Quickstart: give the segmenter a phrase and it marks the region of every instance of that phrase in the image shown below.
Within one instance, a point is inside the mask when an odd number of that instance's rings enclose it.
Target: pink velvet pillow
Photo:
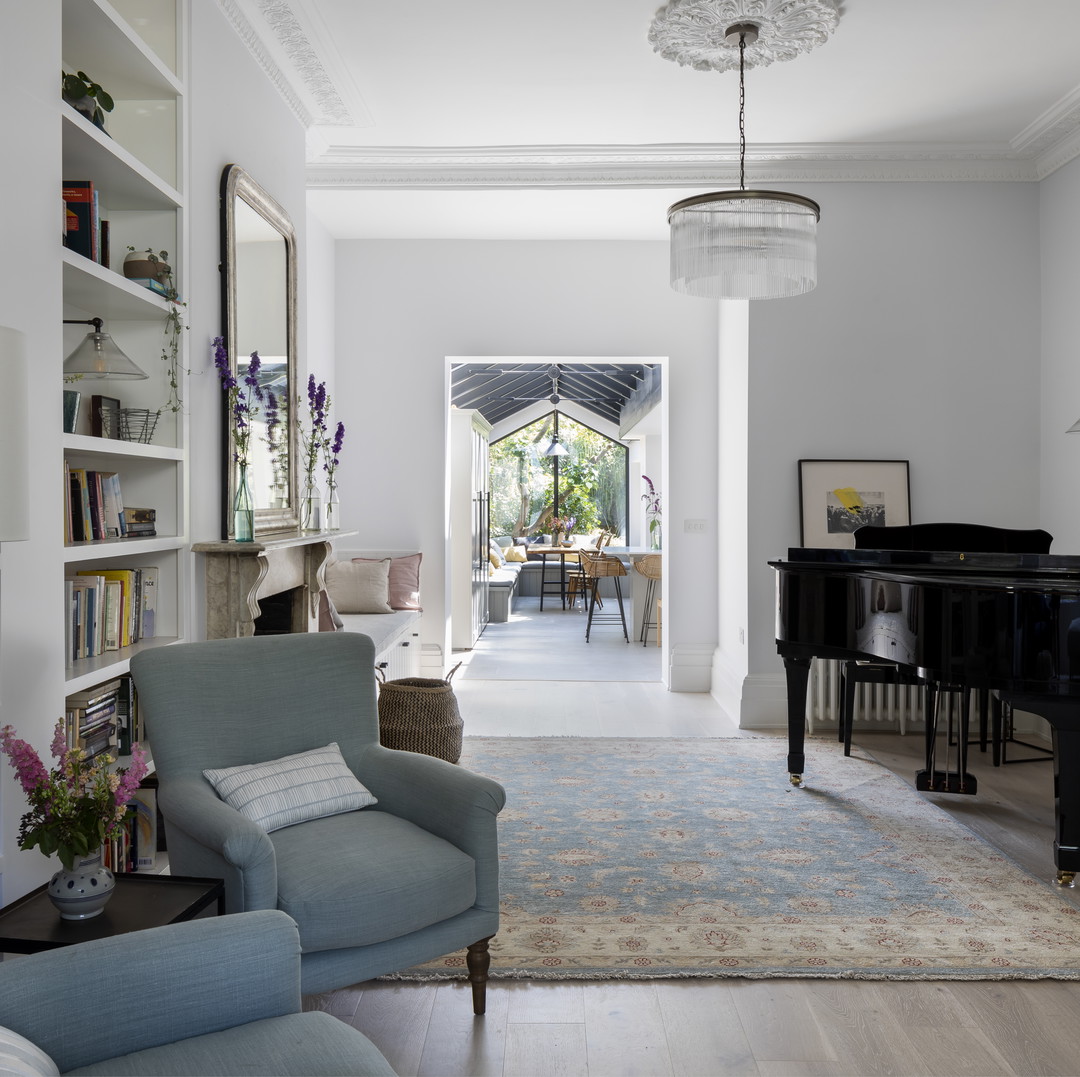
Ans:
[[[422,611],[419,599],[421,552],[405,556],[392,558],[389,571],[388,604],[393,610],[407,610]],[[353,558],[352,561],[368,561],[381,559]]]

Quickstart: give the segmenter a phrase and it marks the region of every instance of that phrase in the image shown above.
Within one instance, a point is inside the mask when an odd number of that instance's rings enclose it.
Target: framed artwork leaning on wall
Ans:
[[[817,548],[854,548],[854,529],[865,525],[890,526],[910,524],[909,462],[905,460],[839,460],[803,459],[798,461],[800,500],[800,537],[802,546]]]

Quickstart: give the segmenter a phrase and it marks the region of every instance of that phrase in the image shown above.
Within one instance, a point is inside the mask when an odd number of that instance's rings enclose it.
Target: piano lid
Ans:
[[[770,566],[797,565],[819,565],[908,570],[923,572],[969,572],[975,574],[1028,576],[1033,575],[1060,576],[1080,576],[1080,555],[1039,554],[926,550],[889,550],[798,547],[788,549],[787,561],[770,561]]]

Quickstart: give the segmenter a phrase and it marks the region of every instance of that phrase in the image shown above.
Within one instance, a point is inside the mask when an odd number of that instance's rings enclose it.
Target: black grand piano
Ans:
[[[930,684],[990,690],[1001,702],[1045,718],[1052,726],[1056,829],[1054,846],[1058,883],[1070,887],[1080,867],[1080,557],[1010,552],[1008,539],[997,544],[977,542],[984,550],[891,548],[918,543],[921,529],[954,525],[913,525],[909,528],[861,528],[855,549],[790,548],[786,560],[768,562],[777,572],[777,648],[786,666],[790,776],[793,784],[801,784],[804,770],[805,703],[811,659],[886,659]],[[923,544],[929,547],[933,532],[923,530]],[[909,532],[903,543],[891,533]],[[991,529],[1008,537],[1008,529]],[[869,541],[883,548],[865,548]]]

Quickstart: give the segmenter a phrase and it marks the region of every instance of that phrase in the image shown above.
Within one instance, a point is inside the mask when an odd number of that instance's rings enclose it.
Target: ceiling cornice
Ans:
[[[307,183],[310,188],[362,189],[367,188],[602,187],[685,187],[705,184],[738,185],[738,146],[652,145],[648,146],[364,147],[329,145],[307,168]],[[1012,147],[979,145],[950,147],[934,144],[786,145],[757,145],[747,154],[748,180],[751,184],[791,181],[1034,181],[1041,178],[1038,160],[1018,157]]]
[[[335,144],[335,135],[344,129],[368,126],[373,122],[358,94],[341,90],[348,81],[312,43],[319,36],[316,5],[310,0],[216,0],[245,45],[307,132],[308,156],[307,182],[310,187],[341,189],[390,188],[444,189],[499,187],[688,187],[738,184],[737,147],[688,145],[613,146],[413,147],[369,147]],[[1024,182],[1041,180],[1080,155],[1080,86],[1051,107],[1005,146],[884,143],[754,146],[747,155],[751,183],[875,181],[991,181]]]

